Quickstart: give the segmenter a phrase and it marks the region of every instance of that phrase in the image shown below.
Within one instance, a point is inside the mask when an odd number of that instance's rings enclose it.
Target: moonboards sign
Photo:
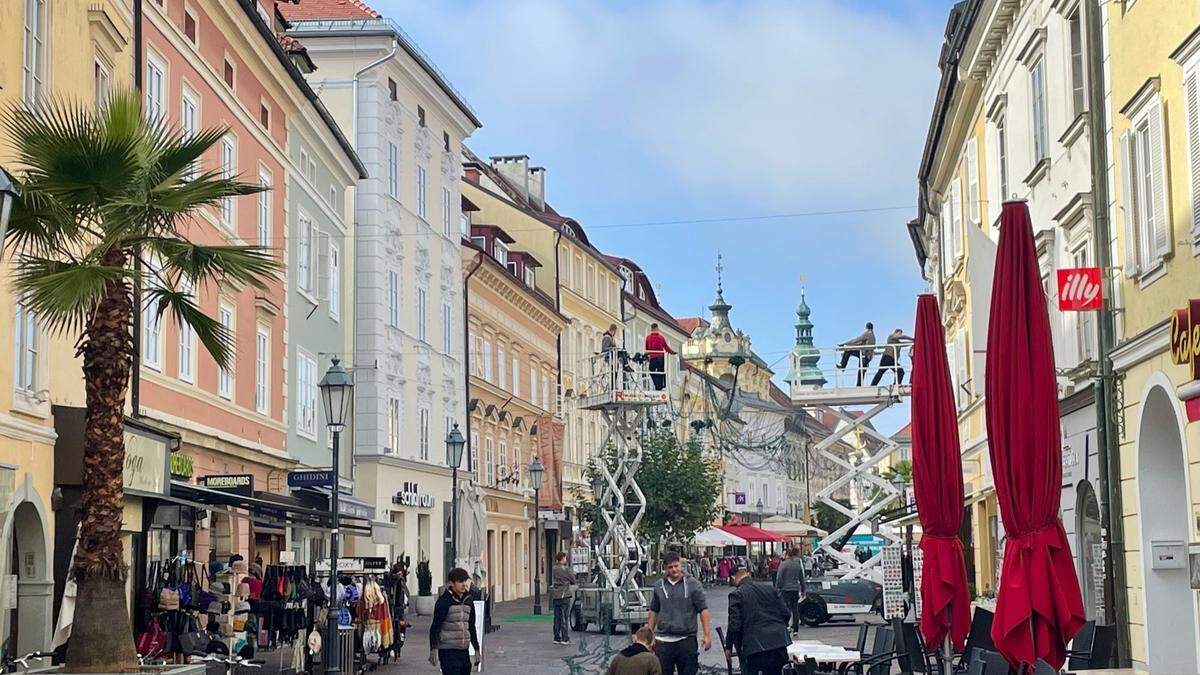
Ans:
[[[1061,311],[1077,311],[1098,310],[1103,307],[1101,272],[1099,267],[1064,268],[1057,271],[1058,293],[1058,306]]]

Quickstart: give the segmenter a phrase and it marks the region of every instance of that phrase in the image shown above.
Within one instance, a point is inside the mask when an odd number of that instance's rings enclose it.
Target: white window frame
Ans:
[[[401,404],[398,398],[392,397],[388,399],[388,406],[386,411],[387,419],[387,443],[384,447],[385,454],[395,454],[399,453],[401,432]]]
[[[427,215],[427,174],[424,166],[418,164],[416,168],[416,214],[424,220]]]
[[[387,165],[387,192],[389,196],[398,199],[399,173],[399,164],[398,147],[393,143],[389,142],[388,146]]]
[[[443,353],[449,354],[452,350],[453,326],[453,321],[452,310],[450,304],[443,302],[442,305]]]
[[[520,398],[520,387],[519,385],[520,379],[519,360],[517,352],[513,352],[511,356],[512,389],[512,393],[515,398]]]
[[[200,121],[200,97],[192,88],[185,84],[181,88],[180,128],[185,138],[191,138],[199,131]],[[193,179],[198,175],[200,168],[200,162],[197,158],[185,173],[185,178],[189,180]]]
[[[272,230],[271,213],[271,192],[270,188],[273,182],[273,177],[270,171],[264,168],[259,168],[259,181],[266,189],[258,193],[257,208],[257,230],[258,246],[268,249],[271,245]]]
[[[443,231],[444,236],[450,237],[451,233],[451,190],[447,187],[443,187],[442,192],[442,209]]]
[[[490,383],[494,383],[494,365],[492,361],[492,342],[485,336],[482,341],[482,361],[483,375],[484,379]]]
[[[1030,128],[1032,136],[1033,164],[1037,164],[1049,157],[1049,144],[1045,74],[1046,74],[1045,58],[1039,56],[1029,68],[1030,102]]]
[[[399,273],[395,270],[388,270],[387,274],[388,286],[388,326],[399,328]]]
[[[1008,145],[1007,116],[1002,114],[996,121],[997,133],[999,180],[1001,202],[1008,199],[1011,177],[1009,163]],[[995,205],[997,215],[1001,205]]]
[[[529,367],[530,381],[530,394],[531,398],[530,402],[535,406],[539,406],[538,394],[539,390],[538,385],[538,370],[536,364],[531,362]]]
[[[301,291],[310,296],[314,295],[316,274],[313,268],[314,258],[314,251],[318,239],[312,219],[303,210],[297,210],[297,283]]]
[[[191,384],[195,384],[196,366],[196,336],[195,329],[185,321],[178,320],[178,328],[179,332],[177,374],[180,380]],[[179,291],[185,295],[193,293],[192,285],[186,281],[180,284]]]
[[[317,402],[318,398],[317,379],[317,360],[307,352],[297,348],[296,371],[297,392],[296,426],[298,434],[315,441],[317,437]]]
[[[155,120],[163,118],[167,113],[166,91],[167,87],[167,66],[165,61],[155,53],[148,51],[146,55],[146,69],[144,85],[145,97],[145,113],[148,119]]]
[[[1169,205],[1165,172],[1167,163],[1161,99],[1156,89],[1144,93],[1130,106],[1121,111],[1130,121],[1130,128],[1121,135],[1119,141],[1122,181],[1122,210],[1125,223],[1125,275],[1146,284],[1158,278],[1165,270],[1165,261],[1173,251]]]
[[[503,390],[507,390],[508,386],[507,370],[508,364],[505,350],[502,345],[497,344],[497,386]]]
[[[1070,97],[1073,118],[1077,118],[1086,112],[1088,96],[1087,89],[1087,77],[1083,9],[1078,4],[1066,18],[1067,27],[1066,34],[1069,81],[1071,86]]]
[[[259,414],[269,415],[270,403],[270,329],[260,324],[256,327],[255,372],[255,409]]]
[[[428,320],[427,293],[426,289],[418,287],[416,292],[417,332],[417,338],[424,342],[428,342],[427,327]]]
[[[94,104],[97,108],[101,107],[107,100],[111,85],[111,71],[107,63],[96,57],[93,63],[93,72]]]
[[[225,134],[220,141],[220,165],[222,177],[227,178],[233,178],[237,172],[237,156],[236,137],[231,134]],[[231,229],[235,228],[236,210],[234,206],[234,199],[231,195],[221,199],[219,211],[221,221]]]
[[[966,154],[963,171],[967,190],[966,194],[968,219],[971,224],[978,226],[981,220],[980,195],[980,185],[978,165],[978,142],[976,137],[971,137],[966,144]]]
[[[424,461],[429,461],[430,457],[430,430],[429,426],[430,412],[427,408],[419,408],[419,458]]]
[[[491,436],[485,437],[485,450],[486,474],[485,485],[492,486],[495,484],[495,447],[494,440]]]
[[[39,366],[41,346],[43,342],[36,315],[22,302],[18,302],[15,307],[14,320],[14,359],[13,380],[14,390],[27,395],[35,394],[39,387],[42,379]]]
[[[23,17],[22,92],[22,100],[28,107],[40,102],[46,86],[47,65],[46,61],[47,49],[48,25],[50,17],[49,0],[25,0]]]
[[[330,318],[336,321],[340,321],[341,292],[341,272],[340,249],[337,243],[331,239],[329,246],[329,257],[328,261],[329,267],[329,289],[328,308]]]
[[[163,363],[162,355],[163,349],[163,338],[162,331],[163,315],[157,311],[157,303],[152,300],[149,292],[160,285],[155,273],[160,268],[155,261],[150,261],[147,266],[152,268],[146,276],[146,287],[142,301],[142,339],[141,352],[142,364],[151,369],[161,372]]]
[[[232,400],[234,381],[233,365],[236,361],[236,355],[231,355],[231,363],[229,367],[218,367],[217,388],[217,395],[228,400]],[[234,343],[235,333],[235,311],[232,305],[221,301],[218,308],[218,321],[228,332],[230,343]]]
[[[548,411],[552,411],[552,407],[549,395],[549,376],[543,373],[541,377],[541,404],[543,408]]]
[[[1199,45],[1193,44],[1192,49],[1180,63],[1184,72],[1184,94],[1183,107],[1186,121],[1185,130],[1187,146],[1187,160],[1189,169],[1188,196],[1190,211],[1188,231],[1193,254],[1200,254],[1200,52]]]

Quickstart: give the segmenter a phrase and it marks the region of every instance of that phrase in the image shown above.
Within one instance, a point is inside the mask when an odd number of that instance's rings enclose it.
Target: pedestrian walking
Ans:
[[[863,376],[868,368],[874,353],[874,347],[876,339],[873,330],[873,322],[866,322],[864,331],[854,338],[837,346],[841,351],[841,358],[837,367],[840,371],[846,368],[851,357],[856,357],[859,363],[857,381],[857,386],[862,386]]]
[[[647,625],[643,625],[634,634],[633,643],[618,653],[609,664],[604,675],[661,675],[663,671],[658,658],[654,653],[655,639],[652,629]]]
[[[789,552],[788,558],[780,564],[775,581],[775,587],[789,612],[790,618],[789,626],[792,633],[798,633],[800,626],[799,602],[805,591],[805,575],[804,564],[799,547],[793,547]]]
[[[707,556],[702,557],[700,562],[701,576],[701,582],[706,584],[711,583],[711,578],[712,568],[711,559]]]
[[[658,323],[652,323],[648,334],[645,339],[645,351],[648,358],[650,375],[656,390],[660,391],[665,388],[666,376],[665,358],[666,354],[676,355],[676,351],[671,348],[664,336],[659,331]]]
[[[895,370],[895,381],[897,385],[902,384],[905,372],[900,363],[900,352],[903,345],[910,345],[915,342],[914,338],[906,335],[901,329],[897,328],[888,336],[881,358],[879,367],[872,380],[871,386],[877,386],[886,371]]]
[[[662,559],[664,576],[656,583],[653,592],[647,624],[656,636],[654,650],[661,664],[663,675],[696,675],[699,667],[696,622],[699,617],[702,632],[701,643],[705,651],[711,649],[711,616],[702,585],[684,575],[678,552],[666,552]]]
[[[446,589],[435,603],[433,617],[430,629],[430,651],[429,662],[435,667],[440,667],[442,675],[468,675],[478,662],[480,649],[476,628],[476,614],[472,596],[469,590],[469,574],[463,568],[453,568],[448,575]],[[474,648],[474,656],[470,656],[470,648]]]
[[[734,572],[733,581],[735,590],[729,595],[727,656],[731,656],[731,647],[736,647],[741,663],[743,675],[780,675],[788,660],[786,648],[792,642],[787,627],[789,612],[770,583],[750,580],[747,568],[739,566]]]
[[[555,564],[552,571],[551,595],[554,611],[554,618],[553,627],[555,644],[566,645],[570,643],[569,636],[568,618],[573,595],[572,588],[575,582],[575,575],[567,563],[567,553],[560,550],[555,557]]]

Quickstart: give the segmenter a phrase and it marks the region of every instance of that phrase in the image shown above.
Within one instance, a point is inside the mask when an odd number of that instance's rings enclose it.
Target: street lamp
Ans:
[[[351,376],[340,364],[340,359],[334,357],[329,368],[318,385],[326,413],[327,426],[332,436],[332,475],[329,506],[331,526],[330,545],[330,585],[329,602],[331,610],[328,615],[324,649],[325,673],[340,673],[338,644],[338,613],[332,609],[337,597],[338,541],[340,523],[338,498],[340,490],[339,482],[340,472],[339,452],[340,446],[340,432],[344,430],[352,399],[353,381]]]
[[[758,498],[756,506],[756,511],[758,515],[759,519],[759,527],[761,528],[763,523],[764,507],[765,509],[763,502],[761,498]]]
[[[454,565],[457,566],[458,516],[457,501],[458,497],[457,488],[457,472],[462,460],[465,444],[465,440],[459,429],[458,424],[454,423],[452,429],[445,438],[447,463],[452,469],[452,492],[451,537],[452,553],[454,560]]]
[[[3,243],[5,238],[13,204],[19,195],[19,191],[15,179],[2,168],[0,168],[0,258],[3,254]]]
[[[534,559],[535,569],[533,614],[538,615],[542,614],[540,590],[540,552],[541,540],[540,517],[540,489],[542,485],[544,476],[544,468],[539,458],[535,456],[529,468],[530,481],[535,493],[534,513],[535,517],[535,544]]]

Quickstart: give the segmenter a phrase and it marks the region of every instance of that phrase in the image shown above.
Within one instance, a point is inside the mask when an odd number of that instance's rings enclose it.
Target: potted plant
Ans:
[[[432,576],[428,560],[423,560],[417,564],[416,572],[418,587],[418,594],[415,605],[418,615],[432,615],[434,607],[434,599],[432,593]]]

